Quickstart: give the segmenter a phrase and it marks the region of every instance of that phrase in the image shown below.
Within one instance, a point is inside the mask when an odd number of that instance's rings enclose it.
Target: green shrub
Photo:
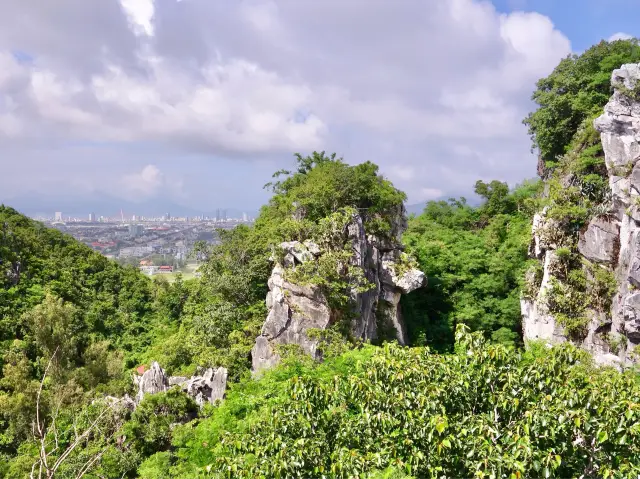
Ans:
[[[374,354],[367,359],[349,363],[349,370],[332,373],[326,364],[318,367],[322,374],[306,371],[285,381],[278,393],[245,413],[241,422],[231,421],[228,430],[221,421],[228,409],[199,425],[195,436],[187,444],[207,443],[208,459],[181,445],[177,456],[189,459],[197,471],[213,477],[255,478],[260,477],[365,477],[369,473],[392,466],[414,477],[635,477],[640,471],[640,385],[631,373],[621,373],[607,369],[594,369],[587,354],[568,344],[544,349],[544,354],[526,355],[498,345],[489,345],[478,335],[470,335],[460,328],[456,354],[439,356],[421,348],[405,349],[391,343],[380,349],[366,349]],[[265,378],[264,389],[273,391],[273,375]],[[213,427],[217,432],[206,441],[202,435]],[[230,393],[229,407],[243,397]]]

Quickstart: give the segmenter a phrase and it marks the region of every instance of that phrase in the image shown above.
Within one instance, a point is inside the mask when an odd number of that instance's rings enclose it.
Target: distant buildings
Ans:
[[[139,224],[130,224],[128,227],[129,236],[133,238],[140,236],[144,233],[144,226]]]
[[[54,221],[63,221],[62,212],[55,212],[54,217]]]
[[[96,218],[95,213],[89,213],[89,222],[93,222],[92,223],[96,221]]]
[[[152,248],[147,246],[134,246],[130,247],[121,248],[119,252],[119,258],[136,257],[143,257],[148,255],[153,252]]]

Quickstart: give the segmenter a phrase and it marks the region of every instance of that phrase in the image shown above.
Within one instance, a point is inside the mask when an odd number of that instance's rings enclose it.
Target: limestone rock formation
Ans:
[[[196,403],[201,407],[206,403],[214,403],[219,400],[223,400],[226,390],[226,386],[228,373],[226,368],[221,367],[216,369],[209,368],[200,376],[195,376],[181,383],[180,384],[187,394],[193,397]]]
[[[168,377],[166,376],[164,371],[157,362],[153,362],[150,369],[144,372],[142,376],[134,376],[134,382],[138,387],[138,392],[136,395],[136,402],[140,403],[146,394],[155,394],[160,392],[164,392],[170,387]]]
[[[637,362],[640,342],[640,225],[640,103],[628,94],[640,81],[640,65],[631,64],[614,71],[612,77],[614,92],[602,115],[595,120],[594,127],[600,132],[609,181],[610,197],[599,216],[592,218],[586,228],[580,234],[578,250],[583,258],[591,264],[613,273],[617,284],[610,311],[602,313],[587,310],[590,320],[585,337],[577,341],[567,336],[547,307],[547,291],[557,247],[554,243],[554,223],[545,218],[545,211],[535,216],[533,230],[532,255],[543,261],[543,273],[538,292],[534,297],[524,298],[521,303],[525,339],[541,339],[553,342],[572,340],[592,353],[597,363],[615,365],[619,367]]]
[[[202,407],[206,403],[214,403],[218,400],[222,400],[225,396],[227,377],[227,369],[222,367],[216,369],[210,368],[205,370],[201,376],[194,376],[190,378],[175,376],[167,376],[165,372],[157,362],[153,362],[151,368],[143,373],[142,376],[134,375],[133,380],[138,389],[135,399],[135,405],[139,404],[146,394],[155,394],[160,392],[164,392],[174,386],[178,386],[191,396],[192,396],[197,404]]]
[[[351,323],[352,336],[366,341],[374,340],[381,336],[380,328],[391,331],[400,344],[405,344],[407,339],[399,304],[401,296],[425,285],[426,277],[401,250],[399,239],[406,226],[406,219],[402,208],[394,218],[391,234],[384,237],[367,235],[362,217],[355,213],[343,232],[352,254],[350,263],[361,270],[372,289],[362,292],[353,290],[351,296],[355,318]],[[317,261],[324,253],[319,245],[311,241],[299,242],[287,242],[280,245],[284,252],[284,261],[275,265],[268,282],[269,290],[265,301],[269,312],[252,352],[253,368],[255,372],[269,368],[276,364],[280,358],[274,348],[275,344],[295,344],[315,359],[320,359],[317,340],[306,336],[309,329],[328,329],[336,320],[321,289],[312,285],[298,285],[286,280],[287,271],[309,261]]]

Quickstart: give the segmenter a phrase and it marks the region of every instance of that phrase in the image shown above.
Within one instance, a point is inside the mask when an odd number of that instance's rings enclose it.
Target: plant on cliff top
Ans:
[[[366,225],[368,234],[385,234],[391,231],[393,222],[399,213],[406,196],[378,173],[378,166],[368,161],[351,167],[335,154],[328,156],[323,152],[315,152],[306,158],[296,153],[297,171],[282,170],[273,174],[275,178],[286,177],[268,185],[275,192],[268,205],[262,208],[260,218],[255,222],[258,227],[264,221],[280,221],[296,214],[308,220],[316,222],[346,207],[354,208],[360,213]]]
[[[528,126],[534,147],[538,149],[542,159],[547,167],[554,167],[559,158],[567,152],[576,132],[585,119],[600,114],[611,94],[611,72],[625,63],[636,63],[640,61],[640,47],[636,39],[609,42],[602,41],[579,55],[573,54],[562,60],[549,76],[538,81],[537,88],[531,99],[540,106],[523,121]]]

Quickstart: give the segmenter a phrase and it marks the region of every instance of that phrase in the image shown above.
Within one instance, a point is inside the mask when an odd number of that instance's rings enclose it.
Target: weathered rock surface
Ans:
[[[224,398],[226,390],[226,385],[228,373],[226,368],[221,367],[216,369],[210,368],[205,371],[202,376],[195,376],[180,384],[186,393],[193,397],[196,403],[201,407],[206,403],[213,403]]]
[[[160,392],[164,392],[170,387],[168,377],[166,376],[164,371],[157,362],[153,362],[150,369],[144,372],[142,376],[134,376],[134,382],[138,387],[138,392],[136,396],[136,402],[140,403],[146,394],[155,394]]]
[[[401,295],[426,285],[425,274],[413,267],[400,248],[399,237],[406,227],[406,218],[403,210],[399,210],[390,235],[384,238],[367,235],[362,218],[356,214],[346,228],[345,235],[352,251],[351,264],[361,269],[366,279],[373,286],[370,290],[362,292],[352,291],[352,299],[355,319],[350,323],[353,337],[368,341],[377,339],[381,334],[379,328],[391,331],[400,344],[405,344],[407,339],[399,304]],[[316,261],[323,253],[319,245],[311,241],[282,243],[281,247],[285,253],[283,264],[276,264],[268,281],[269,290],[266,300],[266,305],[269,311],[260,335],[256,340],[252,353],[253,371],[257,372],[274,366],[280,359],[275,349],[278,344],[295,344],[312,357],[321,360],[317,340],[307,337],[308,329],[328,329],[336,320],[323,293],[316,286],[302,286],[286,281],[286,270],[309,261]]]
[[[178,386],[188,394],[193,397],[196,403],[201,407],[206,403],[214,403],[218,400],[222,400],[225,396],[227,377],[227,369],[222,367],[216,369],[210,368],[205,370],[201,376],[194,376],[190,378],[177,376],[167,376],[165,372],[157,362],[153,362],[151,368],[143,373],[142,376],[134,375],[133,380],[138,389],[135,399],[135,405],[139,404],[146,394],[155,394],[160,392],[164,392],[174,386]]]
[[[580,235],[578,246],[579,251],[583,256],[591,261],[609,263],[614,260],[614,256],[619,238],[619,226],[614,222],[599,218],[593,218],[590,222],[586,231]]]
[[[638,355],[633,351],[640,342],[640,293],[636,291],[640,284],[640,177],[640,103],[628,97],[623,90],[633,89],[640,80],[640,65],[625,65],[613,72],[612,81],[614,92],[602,115],[595,120],[594,126],[600,132],[609,179],[610,201],[606,214],[592,218],[587,227],[580,235],[578,249],[581,255],[596,267],[606,268],[614,274],[617,282],[617,289],[613,297],[610,312],[600,313],[588,310],[591,321],[585,338],[577,341],[579,345],[593,354],[596,362],[600,364],[623,366],[638,362]],[[544,210],[534,218],[531,255],[544,260],[543,280],[536,297],[521,300],[524,339],[543,339],[552,343],[568,340],[563,329],[546,309],[545,292],[552,270],[549,259],[557,248],[553,240],[553,223],[546,219]]]

